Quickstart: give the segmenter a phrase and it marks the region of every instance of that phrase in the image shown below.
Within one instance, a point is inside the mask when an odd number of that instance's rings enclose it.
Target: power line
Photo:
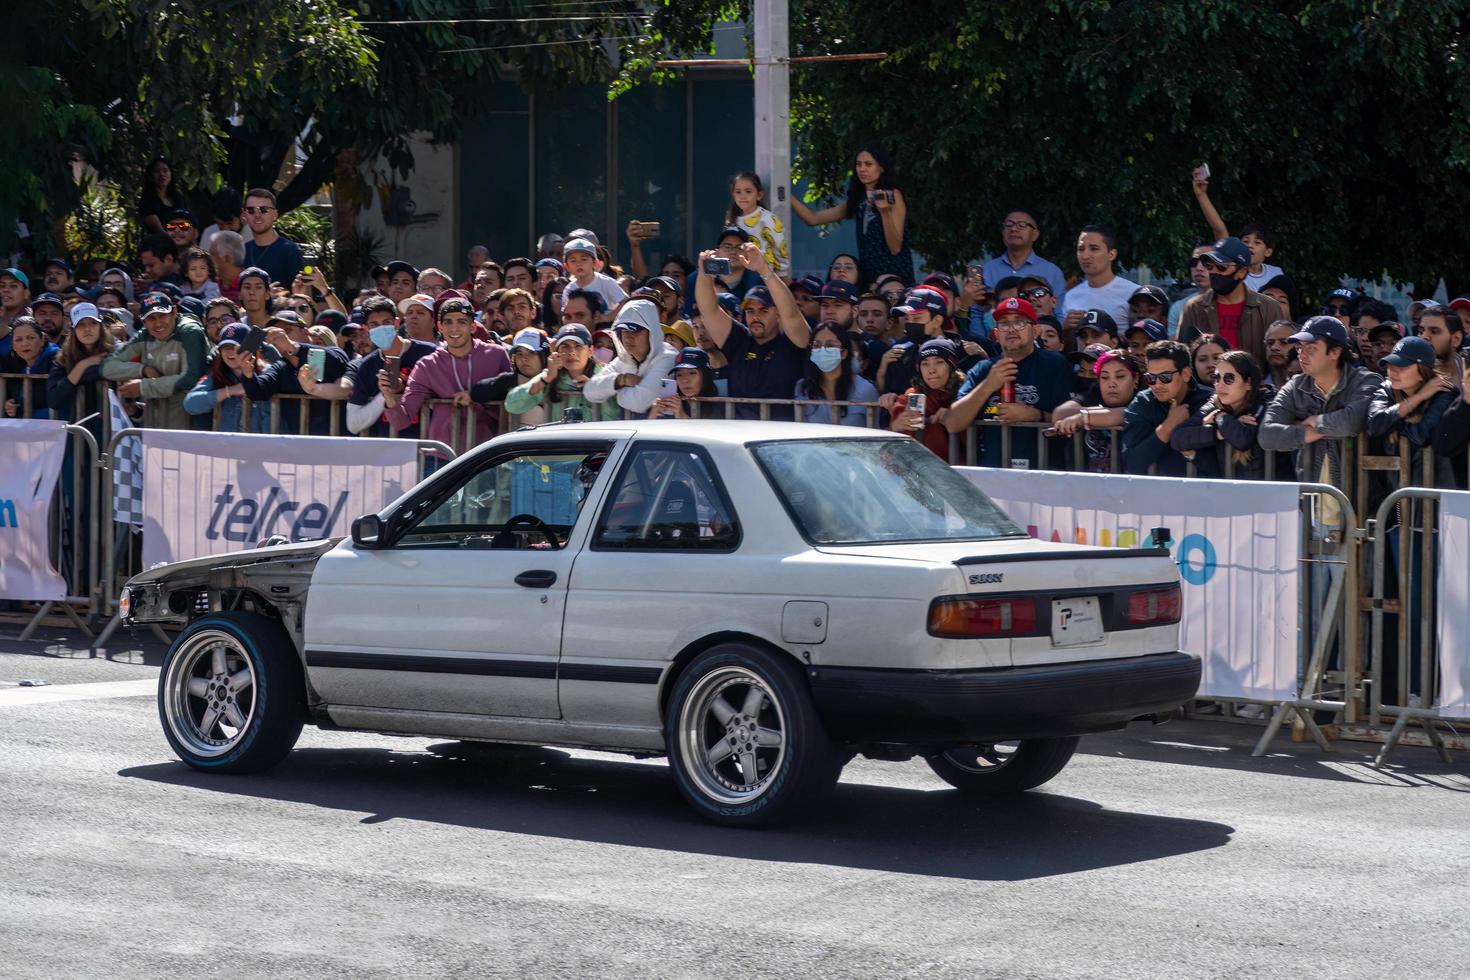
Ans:
[[[495,25],[574,22],[603,20],[607,16],[615,17],[619,15],[609,13],[605,15],[576,15],[548,17],[489,19],[468,18],[460,19],[446,19],[358,21],[360,25],[371,26],[459,25]],[[652,14],[630,12],[621,16],[628,18],[651,18]]]
[[[481,47],[458,48],[446,49],[437,53],[442,54],[468,53],[498,51],[576,44],[581,43],[601,44],[607,42],[638,39],[644,35],[628,35],[626,36],[616,36],[567,39],[551,41]]]

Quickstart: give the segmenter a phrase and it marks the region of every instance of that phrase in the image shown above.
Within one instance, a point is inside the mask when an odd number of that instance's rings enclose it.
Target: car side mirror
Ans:
[[[354,520],[351,527],[351,535],[353,542],[357,547],[367,550],[382,548],[385,542],[384,526],[379,516],[375,514],[369,514],[358,517]]]

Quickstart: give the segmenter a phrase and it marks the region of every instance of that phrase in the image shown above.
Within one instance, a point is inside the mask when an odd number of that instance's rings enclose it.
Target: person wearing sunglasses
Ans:
[[[1060,296],[1046,280],[1037,275],[1026,275],[1020,280],[1018,296],[1027,300],[1031,303],[1038,316],[1052,316],[1060,321],[1065,317],[1060,311]]]
[[[1141,378],[1142,389],[1125,410],[1123,438],[1123,461],[1125,473],[1183,477],[1187,471],[1187,458],[1170,444],[1174,433],[1192,417],[1201,414],[1214,391],[1197,383],[1193,375],[1190,352],[1181,342],[1164,340],[1150,344],[1145,351],[1145,372]],[[1199,461],[1197,476],[1213,476],[1216,471],[1213,459]]]
[[[1059,308],[1060,300],[1066,290],[1065,278],[1058,266],[1036,254],[1034,248],[1040,236],[1038,216],[1030,210],[1019,208],[1008,212],[1000,223],[999,231],[1005,251],[982,265],[983,278],[986,283],[997,284],[1006,277],[1019,276],[1025,279],[1037,278],[1049,288],[1056,304],[1047,310],[1032,297],[1024,296],[1032,305],[1038,315],[1053,315],[1063,320],[1066,311]],[[1022,288],[1033,288],[1023,282]]]
[[[1204,269],[1209,275],[1210,289],[1190,300],[1181,313],[1177,340],[1188,345],[1202,334],[1214,334],[1224,338],[1230,348],[1246,350],[1262,365],[1266,362],[1265,334],[1270,323],[1283,318],[1282,310],[1275,301],[1257,292],[1246,284],[1252,252],[1240,238],[1227,237],[1221,239],[1201,257]]]
[[[165,232],[174,243],[180,255],[197,246],[198,238],[198,227],[192,212],[185,208],[176,208],[163,213],[160,217]]]
[[[1264,378],[1261,366],[1245,351],[1230,351],[1223,355],[1216,366],[1214,395],[1204,405],[1202,416],[1193,416],[1175,430],[1170,441],[1171,448],[1187,455],[1193,453],[1198,471],[1204,469],[1204,459],[1212,457],[1215,471],[1222,476],[1228,472],[1231,479],[1264,479],[1266,452],[1259,445],[1260,423],[1276,391]]]
[[[250,231],[250,237],[246,244],[245,266],[263,268],[270,276],[272,282],[291,284],[306,265],[299,245],[274,230],[278,215],[276,195],[270,189],[257,187],[247,191],[243,209],[243,218]]]
[[[1210,286],[1209,277],[1203,266],[1203,256],[1213,248],[1213,241],[1197,241],[1188,263],[1188,272],[1196,292],[1183,295],[1169,306],[1166,322],[1170,339],[1176,337],[1178,333],[1181,315],[1186,305],[1197,296],[1207,293]]]

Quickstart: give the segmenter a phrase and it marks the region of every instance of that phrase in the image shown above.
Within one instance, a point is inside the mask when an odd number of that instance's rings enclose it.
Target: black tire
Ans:
[[[187,764],[202,771],[237,773],[259,772],[278,764],[294,747],[306,717],[304,672],[292,640],[277,622],[253,613],[230,612],[209,615],[193,622],[177,637],[165,657],[159,679],[158,710],[164,734],[174,752]]]
[[[784,655],[739,642],[718,645],[696,657],[678,677],[667,701],[665,732],[671,771],[682,796],[699,815],[720,824],[743,827],[764,826],[794,819],[826,797],[838,781],[844,758],[822,727],[799,667]],[[728,747],[730,752],[718,762],[710,761],[714,750]],[[779,747],[771,742],[779,734]]]
[[[1044,784],[1058,774],[1070,760],[1080,740],[1077,736],[1021,740],[1013,752],[1005,753],[997,752],[996,746],[958,746],[925,759],[929,766],[941,779],[965,793],[982,796],[999,796],[1017,794]]]

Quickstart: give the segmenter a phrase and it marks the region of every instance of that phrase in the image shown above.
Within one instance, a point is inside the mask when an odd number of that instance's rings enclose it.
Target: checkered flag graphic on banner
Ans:
[[[134,436],[122,439],[117,444],[112,461],[114,522],[142,527],[143,474],[141,462],[142,448],[141,437]],[[115,392],[109,391],[109,408],[111,419],[111,431],[116,432],[132,427],[133,423]]]

